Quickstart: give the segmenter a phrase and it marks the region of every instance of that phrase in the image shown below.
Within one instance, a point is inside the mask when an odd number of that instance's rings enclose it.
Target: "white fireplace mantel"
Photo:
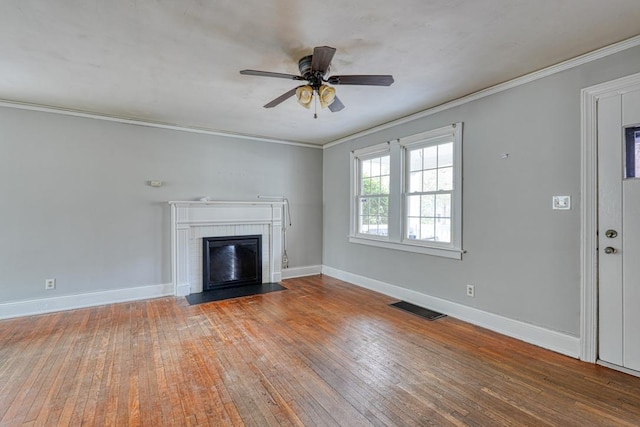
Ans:
[[[277,283],[282,279],[282,232],[283,202],[279,201],[262,202],[258,201],[170,201],[171,209],[171,243],[172,281],[175,295],[180,296],[202,291],[202,238],[256,234],[262,235],[263,282]]]

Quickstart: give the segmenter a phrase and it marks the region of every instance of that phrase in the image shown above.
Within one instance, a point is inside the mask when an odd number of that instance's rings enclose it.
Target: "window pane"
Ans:
[[[435,236],[434,223],[435,223],[434,218],[421,218],[421,225],[420,240],[434,240]]]
[[[378,214],[382,217],[388,217],[389,214],[388,209],[389,211],[388,202],[388,197],[380,197],[378,201]],[[386,218],[384,221],[385,225],[386,223]]]
[[[382,157],[381,158],[381,174],[384,175],[389,175],[390,173],[390,156],[384,156]]]
[[[421,149],[417,150],[413,150],[409,152],[410,160],[410,171],[415,171],[422,170],[422,163],[423,151],[424,150]]]
[[[369,198],[369,200],[367,204],[367,208],[366,215],[377,216],[378,202],[377,198]]]
[[[625,178],[640,178],[640,127],[631,127],[625,129]]]
[[[410,175],[410,182],[409,191],[410,193],[417,192],[421,192],[422,190],[422,172],[412,172]]]
[[[425,217],[435,217],[435,195],[426,195],[421,197],[421,211],[420,216]]]
[[[451,219],[436,219],[435,224],[435,240],[440,242],[444,242],[448,243],[451,242]]]
[[[442,144],[438,146],[438,167],[444,167],[453,165],[453,143],[445,143],[447,144]]]
[[[369,160],[363,160],[361,163],[362,177],[370,177],[371,175],[371,161]]]
[[[421,208],[421,197],[424,197],[422,196],[409,196],[409,200],[408,215],[414,217],[420,216]]]
[[[366,195],[371,194],[370,190],[371,188],[371,178],[364,178],[363,180],[362,178],[362,183],[361,194]]]
[[[453,189],[453,167],[445,167],[447,168],[438,169],[438,191],[447,191]]]
[[[375,176],[371,178],[370,183],[370,187],[368,195],[369,194],[381,194],[381,180],[379,176]]]
[[[390,177],[388,176],[382,176],[380,179],[380,193],[378,194],[389,194],[389,183]]]
[[[378,157],[360,161],[361,168],[360,185],[360,195],[370,195],[389,194],[390,179],[389,172],[389,156]]]
[[[368,229],[368,234],[375,235],[379,234],[378,233],[378,228],[377,221],[374,221],[376,220],[372,218],[371,224]]]
[[[436,217],[441,217],[450,218],[451,214],[451,194],[437,194],[436,197],[436,210],[435,208]]]
[[[366,216],[369,209],[369,205],[368,198],[360,198],[359,201],[359,211],[361,216]]]
[[[437,191],[437,169],[433,169],[431,170],[425,170],[423,173],[423,186],[422,191],[426,192],[433,191]]]
[[[371,175],[372,177],[381,175],[380,174],[380,158],[374,158],[370,160],[371,164]]]
[[[416,239],[419,237],[420,229],[420,219],[418,218],[411,217],[408,219],[407,234],[407,238],[410,239]]]
[[[378,222],[379,222],[377,230],[377,234],[381,236],[388,236],[388,218],[384,217],[380,217]]]
[[[437,146],[430,146],[432,147],[427,147],[423,149],[424,153],[424,158],[423,169],[432,169],[438,167],[437,156]]]
[[[384,236],[388,236],[388,197],[371,197],[367,198],[360,198],[360,211],[359,232],[365,234]]]

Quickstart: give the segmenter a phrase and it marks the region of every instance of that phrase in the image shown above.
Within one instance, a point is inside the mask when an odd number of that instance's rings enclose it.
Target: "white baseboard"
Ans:
[[[321,274],[322,270],[322,265],[314,265],[310,266],[287,268],[282,270],[282,279],[287,279],[314,275]]]
[[[322,273],[377,292],[452,316],[456,318],[470,323],[571,357],[579,358],[580,352],[580,339],[576,337],[491,313],[457,303],[434,297],[401,287],[323,265]]]
[[[191,292],[191,288],[189,283],[185,284],[180,284],[177,286],[177,290],[176,295],[179,296],[185,296],[190,294]]]
[[[130,301],[173,295],[173,286],[170,284],[162,284],[95,292],[62,296],[49,298],[3,303],[0,304],[0,319],[41,314],[59,311]]]

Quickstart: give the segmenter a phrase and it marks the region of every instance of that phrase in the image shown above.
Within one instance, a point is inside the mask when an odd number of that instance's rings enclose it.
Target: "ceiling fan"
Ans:
[[[292,89],[266,104],[263,108],[272,108],[295,95],[299,103],[307,108],[311,106],[314,99],[319,100],[322,108],[328,107],[330,111],[335,112],[342,110],[344,106],[335,93],[335,89],[328,85],[356,85],[389,86],[394,82],[393,76],[389,75],[336,75],[325,78],[336,50],[337,49],[327,46],[315,47],[312,55],[305,56],[299,60],[298,65],[300,75],[254,70],[241,70],[240,74],[247,75],[282,78],[299,81],[307,81],[305,84]],[[317,118],[317,112],[313,117]]]

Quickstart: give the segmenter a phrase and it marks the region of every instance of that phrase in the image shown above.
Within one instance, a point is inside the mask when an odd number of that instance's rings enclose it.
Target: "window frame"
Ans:
[[[456,251],[461,251],[461,235],[462,179],[461,134],[462,123],[457,123],[453,125],[431,131],[425,132],[402,139],[399,142],[402,148],[403,170],[403,190],[402,194],[403,214],[402,243]],[[453,171],[453,190],[444,190],[443,193],[451,194],[451,238],[449,242],[428,241],[408,238],[409,216],[409,197],[416,194],[409,192],[410,172],[409,157],[412,150],[441,145],[448,143],[453,143],[453,157],[452,161]],[[441,192],[438,190],[430,193],[435,194]]]
[[[360,233],[359,229],[360,209],[359,198],[363,196],[360,192],[360,185],[362,181],[362,176],[361,163],[372,158],[381,157],[386,155],[390,155],[390,143],[383,143],[351,152],[351,218],[350,235],[362,238],[384,241],[389,241],[389,217],[387,221],[388,228],[386,236],[377,235],[366,233]],[[388,196],[390,199],[392,191],[390,187]]]
[[[462,188],[463,184],[462,163],[462,123],[458,122],[450,125],[401,138],[397,140],[357,150],[351,151],[351,198],[349,242],[403,251],[413,252],[460,260],[464,251],[462,247]],[[409,151],[421,147],[440,144],[453,141],[453,183],[451,213],[451,241],[446,243],[408,238],[407,233],[408,228],[409,198],[408,188],[410,168],[408,161]],[[389,200],[388,235],[384,237],[358,233],[358,223],[359,215],[357,201],[359,180],[358,161],[364,157],[386,152],[390,154],[390,177]]]

